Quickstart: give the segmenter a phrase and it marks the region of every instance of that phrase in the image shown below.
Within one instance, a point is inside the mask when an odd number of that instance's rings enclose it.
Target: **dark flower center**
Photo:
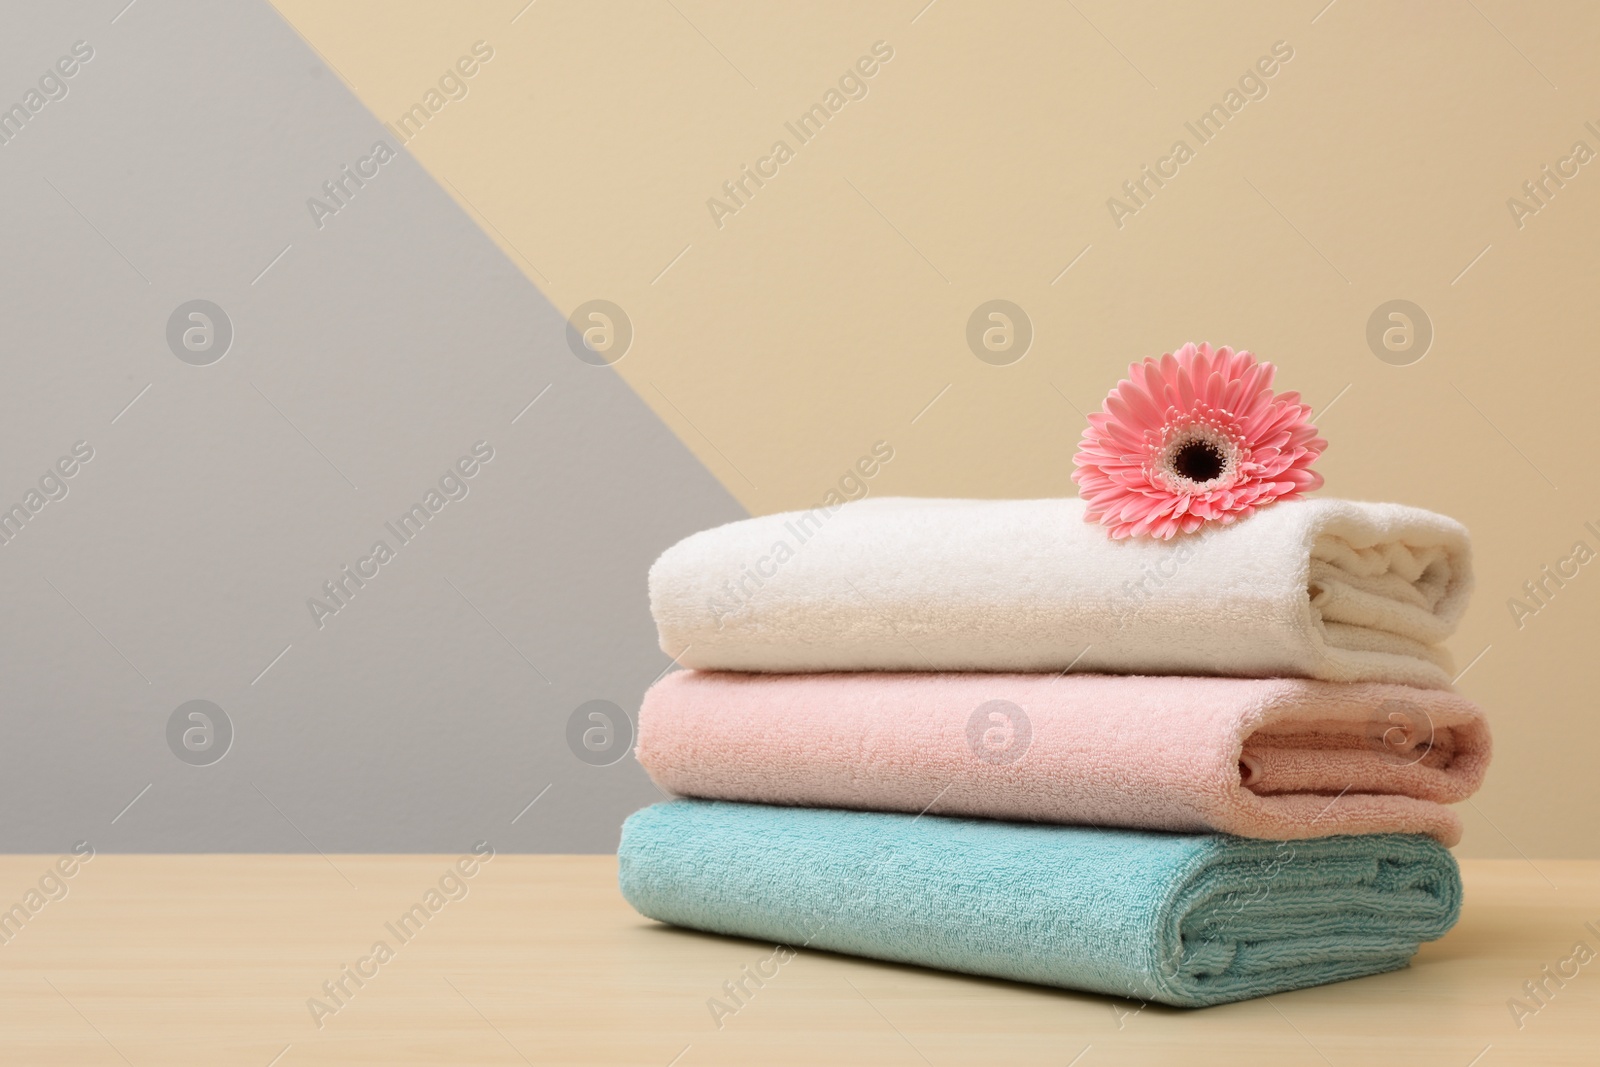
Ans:
[[[1193,440],[1179,447],[1172,457],[1172,466],[1175,473],[1192,482],[1202,484],[1217,478],[1224,471],[1226,459],[1222,451],[1207,440]]]

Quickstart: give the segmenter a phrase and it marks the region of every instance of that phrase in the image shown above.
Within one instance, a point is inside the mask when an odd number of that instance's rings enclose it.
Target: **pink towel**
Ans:
[[[1469,797],[1481,783],[1490,755],[1490,734],[1478,707],[1456,694],[1387,684],[1280,679],[961,673],[784,675],[683,671],[665,677],[646,694],[639,718],[637,758],[660,787],[680,795],[779,804],[913,812],[1295,839],[1350,833],[1425,833],[1450,846],[1460,840],[1460,818],[1444,805]]]

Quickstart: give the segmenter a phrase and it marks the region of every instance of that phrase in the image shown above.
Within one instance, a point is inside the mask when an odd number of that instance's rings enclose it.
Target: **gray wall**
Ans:
[[[666,668],[645,605],[645,571],[657,552],[688,532],[741,516],[741,509],[611,370],[574,357],[556,311],[266,5],[159,2],[132,8],[7,4],[0,44],[0,106],[11,106],[79,40],[94,54],[0,151],[0,360],[0,507],[23,506],[0,548],[0,717],[0,850],[56,852],[83,838],[108,851],[449,851],[482,837],[506,851],[611,850],[622,817],[658,796],[615,737],[610,751],[582,758],[568,721],[585,701],[610,700],[632,715],[643,690]],[[190,300],[212,301],[233,324],[229,351],[206,366],[179,359],[168,339],[168,318]],[[400,151],[337,215],[315,226],[305,201],[383,138]],[[481,441],[494,456],[475,470],[408,544],[387,529]],[[383,539],[394,554],[336,613],[316,620],[307,602]],[[220,707],[234,734],[220,760],[225,723],[172,716],[195,699]],[[94,452],[70,477],[46,476],[81,441]]]

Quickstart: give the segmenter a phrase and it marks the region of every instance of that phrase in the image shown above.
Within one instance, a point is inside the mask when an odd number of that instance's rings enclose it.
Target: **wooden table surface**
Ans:
[[[665,1066],[823,1064],[1078,1064],[1409,1065],[1600,1064],[1600,963],[1572,958],[1579,941],[1600,952],[1600,861],[1465,861],[1467,900],[1461,925],[1402,972],[1209,1009],[1185,1011],[802,950],[733,1013],[716,1020],[707,1002],[774,950],[772,945],[672,930],[636,916],[617,893],[614,857],[503,855],[459,869],[454,856],[96,856],[61,878],[52,856],[0,856],[0,908],[22,903],[0,926],[0,1064],[297,1067],[316,1064],[632,1064]],[[1533,1002],[1523,984],[1543,979],[1551,993]],[[1540,974],[1546,965],[1573,974],[1560,984]],[[417,903],[421,918],[398,922]]]

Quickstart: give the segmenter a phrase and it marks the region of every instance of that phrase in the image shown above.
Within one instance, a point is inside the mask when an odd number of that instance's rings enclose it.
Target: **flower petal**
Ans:
[[[1115,539],[1145,536],[1163,539],[1195,531],[1208,522],[1227,524],[1249,515],[1260,506],[1319,488],[1324,480],[1310,468],[1328,444],[1308,421],[1311,410],[1294,391],[1275,395],[1270,388],[1277,368],[1243,350],[1190,343],[1175,351],[1129,365],[1127,377],[1107,394],[1102,410],[1090,415],[1073,462],[1072,478],[1085,502],[1085,520],[1102,524]],[[1227,441],[1229,471],[1201,488],[1171,471],[1163,457],[1179,435],[1200,434],[1213,441]]]

